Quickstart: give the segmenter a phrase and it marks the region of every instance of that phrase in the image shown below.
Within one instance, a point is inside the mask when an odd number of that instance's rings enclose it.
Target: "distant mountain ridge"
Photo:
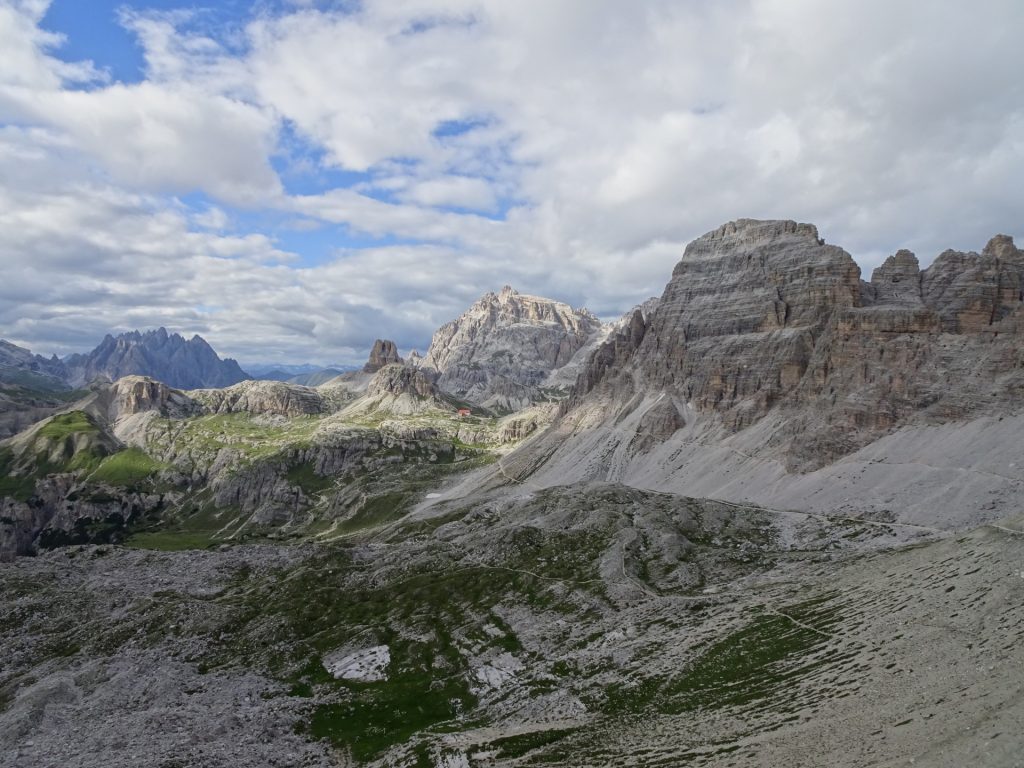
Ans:
[[[0,338],[0,382],[44,390],[60,390],[68,388],[65,382],[67,374],[64,364],[55,356],[48,359]]]
[[[115,337],[108,334],[94,350],[86,355],[74,354],[64,359],[67,381],[74,386],[85,384],[98,377],[106,377],[113,380],[129,375],[142,375],[157,379],[175,388],[186,389],[225,387],[251,378],[232,358],[221,359],[205,340],[197,334],[188,340],[176,333],[169,333],[162,327],[145,333],[134,331],[121,334]]]
[[[240,365],[246,373],[256,379],[264,379],[287,380],[276,378],[280,376],[290,378],[315,373],[329,369],[336,369],[340,371],[356,370],[359,366],[355,365],[340,363],[317,364],[311,363],[303,363],[295,364],[266,362],[240,361]]]

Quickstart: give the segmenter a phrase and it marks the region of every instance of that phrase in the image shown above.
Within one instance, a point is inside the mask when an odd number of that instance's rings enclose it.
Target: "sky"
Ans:
[[[204,337],[222,354],[247,362],[360,363],[376,337],[393,338],[404,352],[425,348],[433,331],[487,292],[508,284],[613,317],[663,289],[687,242],[735,218],[782,218],[815,223],[822,237],[849,250],[865,274],[898,248],[911,248],[925,265],[945,249],[978,250],[996,233],[1024,236],[1024,4],[1014,0],[937,3],[924,0],[515,0],[221,0],[51,0],[0,0],[0,336],[47,355],[90,350],[106,333],[158,327]]]

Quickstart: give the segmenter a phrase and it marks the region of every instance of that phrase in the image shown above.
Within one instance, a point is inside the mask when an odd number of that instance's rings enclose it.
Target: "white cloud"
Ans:
[[[145,48],[146,76],[140,84],[105,83],[92,65],[60,61],[60,38],[39,29],[46,2],[0,3],[0,170],[5,248],[0,254],[21,292],[0,322],[0,333],[70,346],[73,333],[161,323],[204,331],[234,354],[331,360],[385,332],[418,344],[478,294],[507,282],[613,314],[661,289],[686,242],[730,219],[746,216],[813,220],[827,239],[848,248],[867,268],[899,247],[912,247],[926,263],[944,248],[977,249],[994,233],[1020,227],[1024,149],[1024,51],[1018,40],[1024,9],[1014,0],[932,5],[871,0],[725,0],[713,3],[505,0],[368,0],[343,12],[300,1],[277,13],[262,11],[230,30],[210,30],[194,12],[124,12],[123,19]],[[232,216],[232,205],[264,212],[289,232],[342,223],[350,234],[423,244],[346,250],[314,266],[281,252],[254,216]],[[285,193],[274,164],[286,178],[343,170],[369,174],[359,185]],[[41,267],[66,273],[66,290],[48,306]],[[197,190],[215,202],[190,213],[172,199]]]
[[[497,206],[496,195],[490,184],[479,178],[449,175],[412,183],[400,190],[399,196],[402,200],[431,207],[442,207],[446,206],[478,211],[490,212],[495,210]]]
[[[64,81],[85,82],[99,79],[103,76],[89,63],[68,64],[50,56],[49,52],[59,48],[64,42],[63,36],[41,30],[39,26],[51,0],[8,0],[0,5],[0,85],[33,88],[56,88]]]
[[[230,223],[230,219],[226,212],[215,206],[209,206],[206,210],[192,215],[191,219],[194,224],[201,229],[214,230],[225,230]]]
[[[117,182],[142,190],[186,192],[201,189],[216,197],[239,205],[265,201],[280,191],[279,182],[267,159],[274,147],[274,123],[255,107],[222,96],[211,95],[182,86],[165,86],[144,83],[129,86],[118,84],[91,91],[67,90],[32,91],[21,89],[0,95],[0,99],[17,106],[23,116],[66,133],[77,148],[95,158]]]

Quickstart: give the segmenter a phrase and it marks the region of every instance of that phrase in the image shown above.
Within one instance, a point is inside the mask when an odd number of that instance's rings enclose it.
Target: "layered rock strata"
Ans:
[[[1024,401],[1024,255],[1006,235],[993,238],[981,253],[944,252],[924,271],[910,251],[896,252],[865,283],[849,253],[823,242],[814,226],[787,221],[738,220],[705,235],[688,246],[656,309],[646,321],[638,312],[594,353],[550,433],[506,462],[505,467],[549,481],[558,477],[624,479],[683,492],[731,487],[740,461],[770,462],[783,468],[770,474],[775,494],[794,474],[819,470],[902,428],[965,422],[990,415],[1001,418],[1019,412]],[[695,470],[701,456],[728,445],[729,461]],[[1016,483],[1012,462],[1005,482]]]

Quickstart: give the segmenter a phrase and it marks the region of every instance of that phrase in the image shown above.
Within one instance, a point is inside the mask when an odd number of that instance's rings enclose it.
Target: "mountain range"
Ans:
[[[908,250],[893,255],[864,282],[850,254],[821,240],[814,226],[784,222],[739,220],[697,239],[688,247],[650,318],[635,317],[592,356],[551,429],[535,444],[504,463],[503,472],[541,486],[594,479],[613,480],[645,488],[769,505],[813,509],[890,510],[906,522],[943,520],[958,525],[1003,511],[1016,496],[1024,454],[1014,435],[1024,395],[1024,254],[1005,236],[994,237],[980,253],[944,252],[924,271]]]
[[[134,365],[163,366],[191,383],[231,362],[172,351],[194,343],[156,332],[109,339],[72,370],[100,378],[0,441],[0,739],[35,765],[138,765],[420,765],[442,768],[622,765],[715,766],[1017,765],[1021,749],[1024,520],[1024,252],[998,234],[979,252],[945,251],[923,270],[912,252],[897,250],[864,281],[853,258],[807,223],[738,219],[691,242],[662,292],[609,324],[567,304],[502,288],[438,329],[426,354],[401,354],[393,340],[376,339],[365,365],[314,385],[244,378],[227,386],[179,387],[156,375],[110,375]],[[59,362],[2,346],[4,370],[53,377]]]
[[[0,338],[0,383],[45,391],[57,391],[69,388],[66,381],[67,372],[62,362],[55,356],[48,359],[27,350]]]
[[[100,375],[113,381],[125,375],[148,375],[178,388],[223,387],[250,378],[231,358],[221,360],[207,342],[197,335],[187,340],[177,333],[168,333],[163,327],[144,333],[136,331],[125,333],[115,337],[107,335],[93,351],[85,355],[75,354],[64,359],[68,382],[76,387],[88,383]]]

